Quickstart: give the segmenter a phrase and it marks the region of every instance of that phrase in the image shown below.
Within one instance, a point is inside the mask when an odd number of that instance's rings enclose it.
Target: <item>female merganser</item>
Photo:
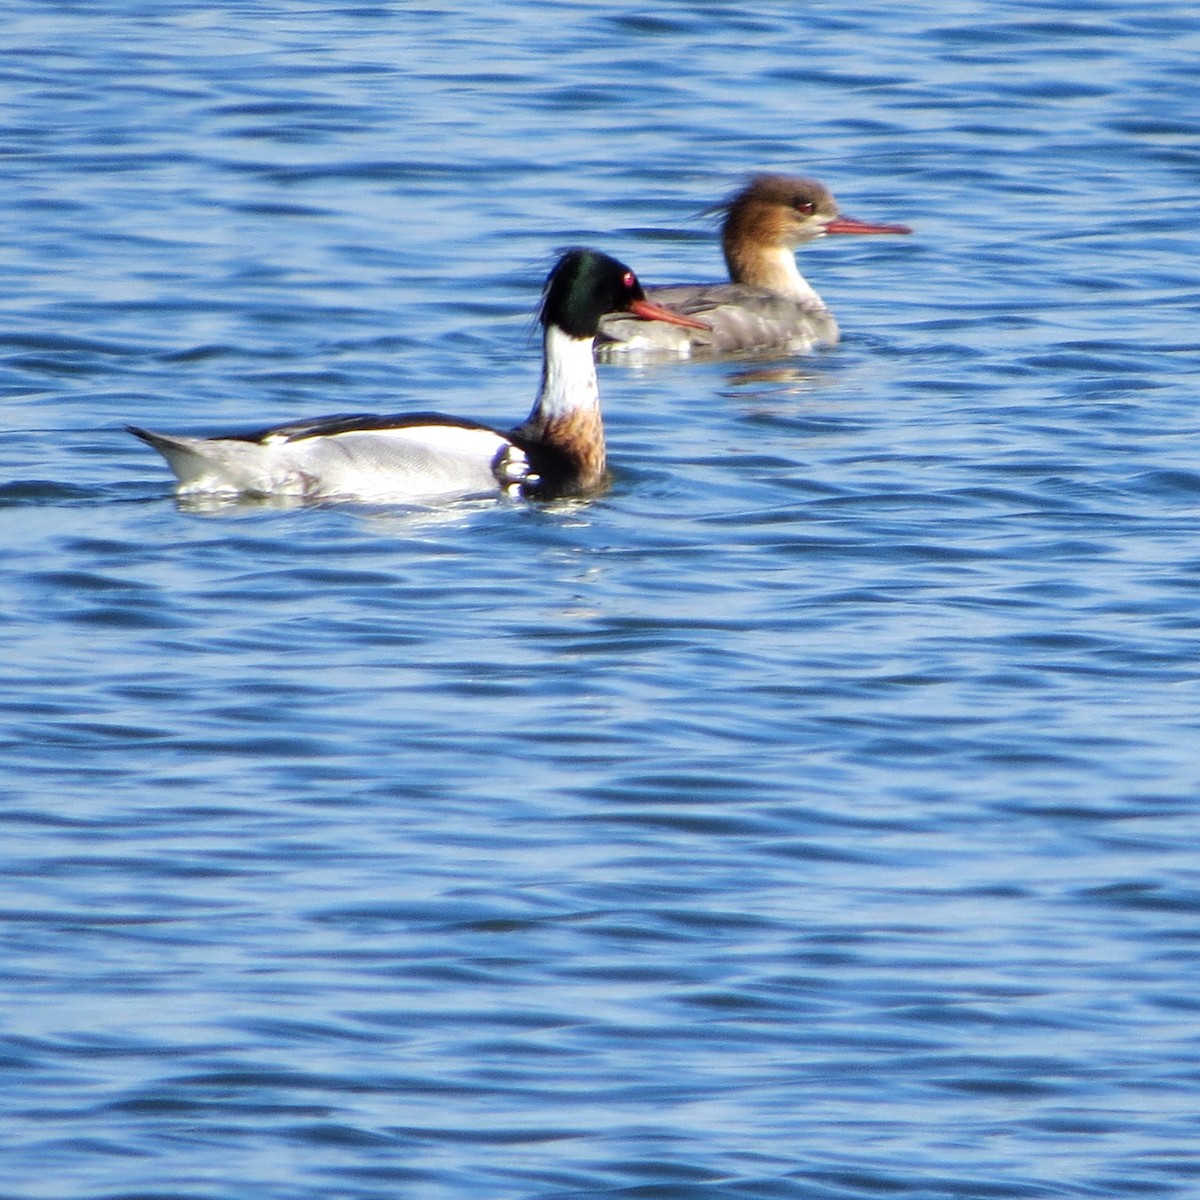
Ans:
[[[208,438],[179,437],[128,426],[127,430],[159,451],[177,475],[179,494],[268,495],[381,502],[419,502],[496,493],[543,499],[590,493],[602,487],[606,473],[606,454],[592,344],[603,314],[628,311],[648,319],[698,329],[701,323],[650,304],[632,269],[592,249],[574,249],[563,255],[547,279],[540,308],[544,350],[541,390],[527,421],[506,433],[472,421],[428,413],[389,416],[338,415],[281,425],[252,433]]]
[[[777,175],[759,175],[723,206],[722,245],[731,283],[649,287],[646,294],[655,304],[701,320],[709,329],[697,332],[622,316],[609,316],[601,322],[597,353],[603,362],[715,356],[743,352],[803,353],[838,342],[839,330],[834,317],[797,268],[794,251],[800,244],[832,234],[911,234],[905,225],[869,223],[841,215],[829,190],[815,180]]]

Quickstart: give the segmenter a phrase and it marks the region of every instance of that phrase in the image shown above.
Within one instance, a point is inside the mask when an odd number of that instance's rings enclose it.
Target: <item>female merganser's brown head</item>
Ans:
[[[798,245],[830,234],[907,234],[913,232],[905,225],[872,223],[841,215],[831,192],[817,180],[764,173],[753,179],[723,207],[726,214],[722,235],[722,245],[731,280],[786,293],[795,292],[797,274],[792,255]]]

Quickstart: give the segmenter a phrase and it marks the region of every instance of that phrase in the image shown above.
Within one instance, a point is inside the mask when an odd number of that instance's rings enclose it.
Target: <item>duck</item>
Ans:
[[[574,247],[562,254],[546,279],[538,315],[543,332],[543,359],[540,389],[527,420],[506,432],[472,420],[427,411],[394,415],[338,414],[214,437],[188,437],[128,425],[125,430],[160,452],[176,476],[179,496],[292,497],[313,501],[344,500],[374,503],[429,503],[446,499],[504,495],[539,500],[588,495],[603,490],[607,476],[606,450],[593,346],[601,318],[608,312],[627,312],[646,320],[699,330],[702,322],[649,303],[634,270],[602,252]]]
[[[650,302],[701,321],[708,328],[700,331],[683,326],[647,322],[629,314],[607,315],[601,324],[596,353],[602,362],[635,362],[744,354],[800,354],[838,343],[840,332],[833,314],[798,269],[794,252],[798,246],[830,235],[854,234],[871,235],[911,234],[910,226],[874,223],[843,215],[828,188],[814,179],[777,174],[757,174],[729,200],[709,211],[725,212],[721,237],[730,282],[646,287]]]

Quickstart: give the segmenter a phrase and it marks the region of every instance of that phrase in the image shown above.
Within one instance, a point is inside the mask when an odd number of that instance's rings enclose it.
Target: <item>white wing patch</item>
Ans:
[[[510,443],[500,434],[491,429],[432,423],[428,425],[413,425],[348,432],[334,435],[326,440],[349,438],[385,439],[399,443],[417,443],[433,450],[438,450],[457,455],[476,456],[489,459]]]
[[[484,428],[435,423],[354,431],[290,440],[283,436],[267,436],[259,444],[237,439],[199,439],[159,436],[154,443],[177,473],[180,494],[248,494],[355,500],[377,503],[421,502],[499,494],[519,495],[530,483],[537,483],[524,452],[500,433]]]
[[[385,501],[493,494],[507,486],[493,466],[513,446],[503,435],[485,428],[432,424],[349,432],[299,441],[279,449],[304,459],[300,467],[312,481],[312,495],[344,496]]]

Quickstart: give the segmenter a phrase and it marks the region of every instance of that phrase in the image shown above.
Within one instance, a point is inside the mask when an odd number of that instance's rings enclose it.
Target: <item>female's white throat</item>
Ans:
[[[772,291],[802,303],[824,307],[823,301],[799,271],[794,249],[785,245],[756,246],[741,249],[739,253],[726,255],[732,279]]]

